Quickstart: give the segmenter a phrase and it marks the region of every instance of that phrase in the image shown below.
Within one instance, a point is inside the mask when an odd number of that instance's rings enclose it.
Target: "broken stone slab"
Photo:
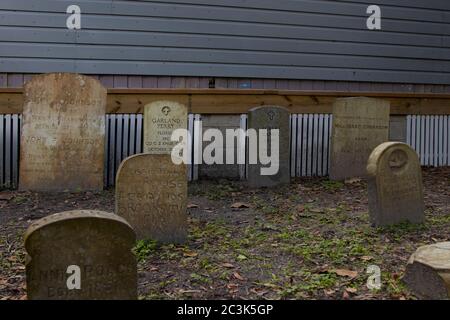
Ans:
[[[450,299],[450,242],[443,242],[420,247],[410,258],[408,262],[403,280],[410,290],[420,299],[438,300]]]

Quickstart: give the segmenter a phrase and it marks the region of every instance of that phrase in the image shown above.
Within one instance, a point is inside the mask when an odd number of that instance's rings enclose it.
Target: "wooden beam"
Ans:
[[[331,113],[333,103],[337,98],[355,96],[362,96],[375,97],[391,101],[391,114],[399,115],[412,114],[427,114],[431,115],[450,114],[450,94],[413,94],[409,93],[345,92],[303,91],[281,90],[246,90],[214,89],[108,89],[107,113],[142,113],[144,106],[148,103],[159,100],[173,100],[187,105],[190,112],[206,114],[236,114],[245,113],[251,108],[263,105],[276,105],[286,107],[293,113]],[[0,88],[0,114],[21,113],[23,104],[22,89],[18,88]]]

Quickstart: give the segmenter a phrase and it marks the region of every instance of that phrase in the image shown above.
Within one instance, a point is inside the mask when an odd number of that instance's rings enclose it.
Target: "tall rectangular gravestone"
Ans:
[[[369,177],[368,181],[369,199],[369,210],[371,221],[374,226],[382,226],[398,224],[402,222],[421,223],[424,221],[424,212],[425,208],[424,203],[421,168],[418,156],[414,150],[406,144],[398,142],[388,142],[380,145],[374,149],[368,161],[367,168]]]
[[[183,243],[187,236],[187,191],[186,164],[177,165],[173,163],[170,155],[162,155],[140,154],[125,159],[119,168],[116,180],[116,213],[126,219],[135,230],[139,239],[150,239],[165,243]]]
[[[103,190],[105,125],[106,89],[96,80],[82,75],[57,73],[36,76],[25,85],[25,101],[23,111],[23,122],[21,140],[19,190],[48,191]]]
[[[134,231],[126,221],[114,214],[99,211],[83,210],[76,210],[52,215],[39,220],[29,227],[25,235],[25,248],[27,253],[26,272],[27,294],[29,300],[137,300],[137,262],[132,250],[135,244],[136,237]]]
[[[381,143],[388,141],[389,131],[390,102],[384,100],[362,97],[348,98],[337,99],[333,106],[333,123],[331,143],[330,166],[330,180],[344,180],[348,178],[359,177],[367,177],[366,169],[367,161],[373,149]]]
[[[255,129],[258,141],[251,141],[251,136],[249,136],[249,145],[247,154],[248,164],[248,183],[251,188],[268,187],[272,187],[290,183],[290,114],[288,110],[284,108],[275,106],[264,106],[251,109],[248,114],[248,130]],[[260,134],[262,130],[267,130],[267,142],[268,155],[270,155],[272,150],[271,139],[271,134],[273,129],[277,129],[279,133],[278,148],[279,146],[279,158],[274,160],[277,162],[279,169],[275,175],[263,175],[261,169],[269,167],[269,165],[261,164],[259,155],[254,154],[256,150],[259,154],[261,147],[260,140],[266,136]],[[252,156],[257,158],[256,164],[251,161]],[[256,144],[258,148],[252,148]]]
[[[187,129],[187,108],[182,104],[176,102],[166,101],[156,101],[145,106],[144,113],[144,153],[155,154],[171,154],[173,147],[178,143],[171,141],[172,132],[178,129]]]

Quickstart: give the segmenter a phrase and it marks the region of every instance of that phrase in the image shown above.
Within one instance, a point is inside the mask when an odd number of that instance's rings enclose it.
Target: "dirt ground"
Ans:
[[[139,262],[139,294],[141,299],[415,299],[402,284],[401,278],[409,256],[421,245],[450,240],[450,168],[424,169],[424,181],[426,212],[426,224],[417,226],[405,224],[387,228],[373,228],[369,225],[367,187],[364,181],[356,180],[343,183],[317,178],[295,180],[291,185],[273,190],[249,190],[243,183],[226,181],[204,181],[191,184],[189,188],[189,241],[183,246],[166,245],[162,246],[152,242],[139,242],[135,249]],[[50,214],[72,209],[92,209],[114,211],[114,193],[110,190],[99,193],[64,193],[52,194],[13,192],[0,192],[0,299],[26,299],[23,234],[29,224],[35,220]],[[367,268],[370,264],[380,266],[382,286],[380,290],[372,291],[367,288]]]

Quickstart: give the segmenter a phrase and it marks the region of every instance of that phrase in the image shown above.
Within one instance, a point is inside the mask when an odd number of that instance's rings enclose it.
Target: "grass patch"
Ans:
[[[133,251],[136,257],[139,262],[145,261],[150,254],[157,250],[157,242],[153,240],[141,240],[137,242],[135,247],[134,247]]]

